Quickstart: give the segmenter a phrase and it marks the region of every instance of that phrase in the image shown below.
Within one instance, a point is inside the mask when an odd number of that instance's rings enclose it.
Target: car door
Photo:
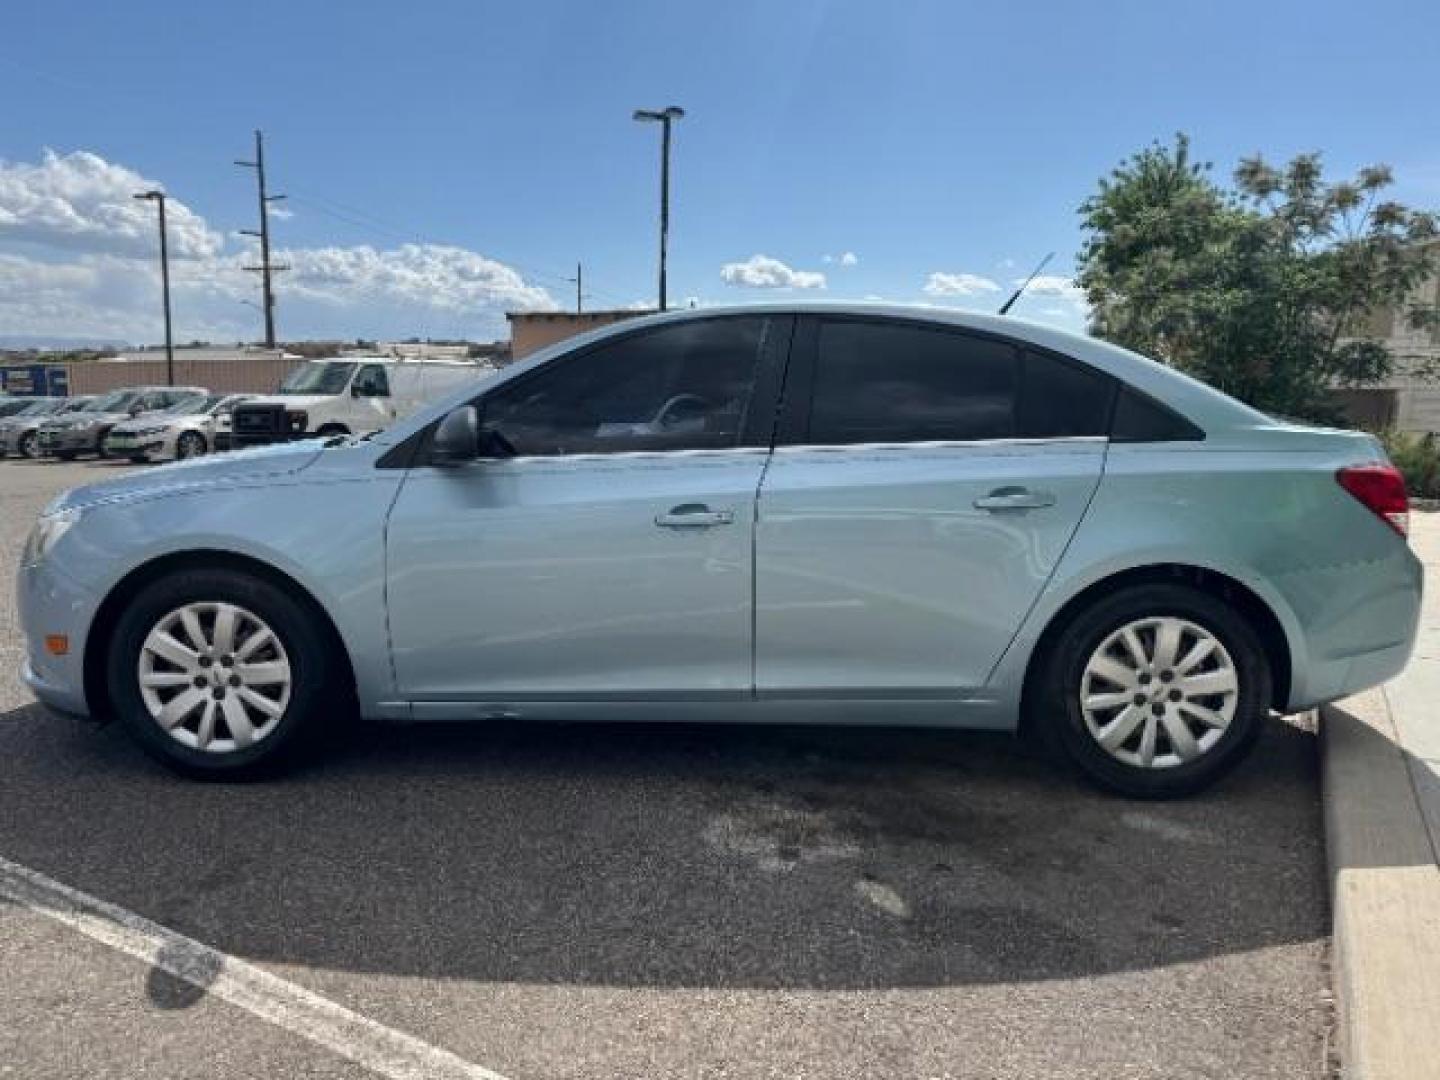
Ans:
[[[779,442],[761,488],[756,531],[756,691],[766,695],[955,696],[981,687],[1049,577],[1079,523],[1102,473],[1114,380],[1077,362],[994,337],[896,320],[828,318],[803,321],[797,335]]]
[[[773,432],[775,399],[791,322],[784,318],[728,316],[690,319],[606,339],[501,384],[477,399],[484,440],[496,448],[492,456],[458,467],[415,466],[404,481],[388,525],[388,599],[395,674],[402,697],[415,701],[748,696],[752,689],[752,534],[755,500]]]
[[[353,378],[350,389],[353,426],[358,430],[367,431],[385,427],[392,422],[396,415],[386,366],[379,364],[367,364],[360,367]]]

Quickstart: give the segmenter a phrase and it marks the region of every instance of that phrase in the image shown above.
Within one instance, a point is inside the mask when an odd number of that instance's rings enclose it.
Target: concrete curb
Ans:
[[[1440,875],[1405,751],[1401,748],[1383,687],[1321,709],[1325,821],[1334,921],[1334,977],[1343,1075],[1349,1080],[1417,1080],[1440,1077]]]

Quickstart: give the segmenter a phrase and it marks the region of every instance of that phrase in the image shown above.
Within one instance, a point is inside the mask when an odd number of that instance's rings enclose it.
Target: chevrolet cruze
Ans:
[[[1416,633],[1422,570],[1408,547],[1404,484],[1372,436],[1277,421],[1162,365],[1101,342],[997,317],[873,306],[796,305],[696,311],[642,318],[561,344],[471,385],[376,436],[292,443],[166,467],[66,492],[42,514],[24,551],[19,587],[30,687],[58,710],[116,716],[150,753],[193,777],[249,775],[293,757],[322,727],[355,715],[396,722],[530,718],[845,723],[1034,730],[1098,783],[1133,796],[1181,795],[1210,783],[1243,758],[1270,710],[1297,711],[1389,679],[1405,665]]]

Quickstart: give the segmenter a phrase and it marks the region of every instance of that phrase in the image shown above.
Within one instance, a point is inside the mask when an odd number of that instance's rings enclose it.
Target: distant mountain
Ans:
[[[129,343],[116,339],[81,337],[61,337],[22,335],[0,335],[0,348],[9,349],[29,349],[52,350],[81,349],[127,348]]]

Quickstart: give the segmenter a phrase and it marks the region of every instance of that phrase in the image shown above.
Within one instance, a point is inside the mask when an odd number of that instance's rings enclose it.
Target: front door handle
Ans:
[[[689,503],[676,506],[669,511],[655,517],[656,526],[671,528],[703,528],[733,524],[735,514],[730,510],[712,510],[704,503]]]
[[[974,507],[989,511],[1030,509],[1035,509],[1053,506],[1056,501],[1054,494],[1046,491],[1034,491],[1021,487],[1002,487],[991,491],[988,495],[975,500]]]

